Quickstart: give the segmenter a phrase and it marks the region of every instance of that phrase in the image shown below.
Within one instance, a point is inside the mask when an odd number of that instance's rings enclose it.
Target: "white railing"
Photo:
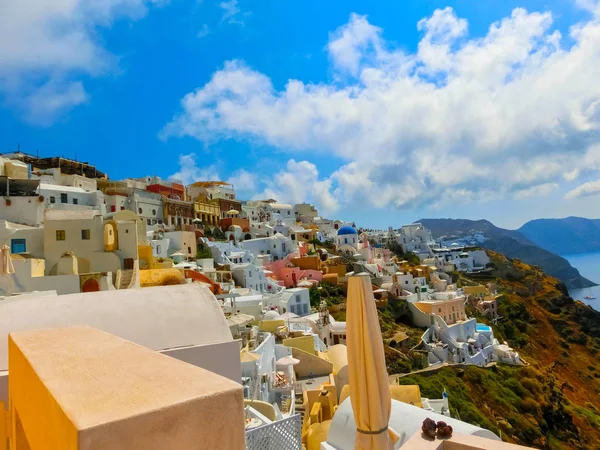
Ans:
[[[302,450],[302,422],[300,413],[285,419],[274,422],[246,431],[246,448],[249,450]]]

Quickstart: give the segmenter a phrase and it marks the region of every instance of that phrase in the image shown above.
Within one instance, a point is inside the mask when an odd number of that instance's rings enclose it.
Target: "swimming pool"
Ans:
[[[476,326],[476,330],[479,332],[488,332],[492,331],[490,326],[483,324],[477,323]]]

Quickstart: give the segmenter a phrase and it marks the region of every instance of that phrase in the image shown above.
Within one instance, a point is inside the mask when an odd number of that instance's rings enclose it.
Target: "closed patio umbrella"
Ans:
[[[393,443],[398,440],[397,434],[388,427],[391,410],[391,400],[383,343],[378,316],[369,275],[349,276],[346,318],[346,338],[350,398],[357,429],[355,440],[355,449],[368,450],[384,450],[393,449]]]
[[[0,264],[0,274],[14,274],[15,272],[11,257],[10,252],[8,245],[3,245],[0,249],[0,255],[1,259]]]

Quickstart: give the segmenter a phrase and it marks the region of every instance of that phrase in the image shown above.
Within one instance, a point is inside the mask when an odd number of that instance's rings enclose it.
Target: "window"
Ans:
[[[125,208],[126,207],[122,206],[121,205],[120,210],[124,210]]]
[[[441,307],[440,309],[439,307],[439,313],[443,312],[442,311]]]
[[[142,214],[143,211],[141,207],[138,208],[138,213],[141,214]]]
[[[188,254],[191,254],[192,253],[191,248],[190,246],[187,247],[188,251]]]
[[[344,238],[344,243],[347,244],[348,242],[347,238]]]
[[[156,247],[156,253],[159,254],[161,253],[161,247],[162,246],[158,245]]]
[[[154,208],[152,211],[153,216],[154,215],[156,215],[156,211]]]
[[[25,253],[26,251],[26,240],[24,239],[12,239],[11,242],[11,253],[15,254],[20,253]]]
[[[301,295],[297,294],[296,297],[296,303],[301,303],[302,299],[301,300]]]
[[[90,238],[90,230],[88,229],[85,229],[81,230],[81,236],[82,240],[89,240]]]
[[[248,273],[249,278],[253,277],[252,276],[252,272],[250,270]]]
[[[54,196],[50,196],[50,203],[54,204],[55,202],[56,204],[56,198]]]
[[[288,210],[287,214],[288,212],[288,215],[290,215],[290,211]]]
[[[152,225],[152,220],[151,219],[147,219],[147,225]]]
[[[59,241],[64,241],[66,237],[65,232],[65,230],[56,230],[56,240]]]
[[[116,207],[115,205],[111,205],[111,212],[115,212],[116,211]]]
[[[77,198],[73,198],[72,201],[73,204],[76,205],[78,204],[78,200]]]
[[[68,195],[66,193],[62,193],[60,194],[61,198],[61,203],[68,203]]]

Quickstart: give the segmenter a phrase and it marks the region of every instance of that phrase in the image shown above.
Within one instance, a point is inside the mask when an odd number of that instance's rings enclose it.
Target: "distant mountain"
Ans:
[[[511,258],[517,258],[528,264],[538,266],[549,275],[559,279],[564,282],[568,289],[576,289],[593,286],[595,283],[581,276],[576,268],[572,267],[566,259],[539,246],[517,230],[508,230],[497,227],[487,220],[445,219],[422,219],[418,221],[431,230],[434,238],[445,236],[449,239],[481,233],[488,239],[480,244],[481,246],[505,255]]]
[[[510,237],[523,244],[528,245],[537,245],[518,231],[505,229],[497,227],[487,220],[448,219],[422,219],[417,221],[430,229],[435,238],[446,236],[450,238],[472,235],[480,233],[489,238]]]
[[[557,254],[569,254],[593,252],[600,252],[600,219],[589,219],[578,217],[569,217],[561,219],[537,219],[526,223],[518,231],[539,246]]]

